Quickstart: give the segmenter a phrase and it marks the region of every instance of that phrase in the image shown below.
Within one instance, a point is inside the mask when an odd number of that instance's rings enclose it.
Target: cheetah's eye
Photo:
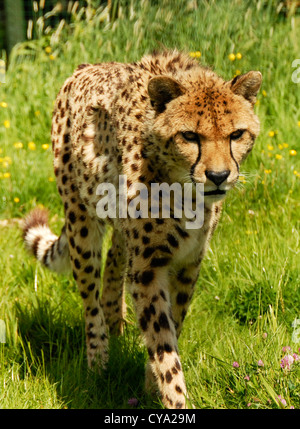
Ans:
[[[236,131],[232,133],[231,132],[230,139],[233,140],[237,140],[242,137],[243,133],[244,135],[245,130],[238,130]]]
[[[199,135],[196,133],[189,131],[185,132],[183,132],[181,133],[184,139],[189,142],[199,142]]]

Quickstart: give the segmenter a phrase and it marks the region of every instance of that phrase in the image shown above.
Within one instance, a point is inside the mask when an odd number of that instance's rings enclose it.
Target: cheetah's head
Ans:
[[[221,200],[238,180],[240,163],[244,160],[251,150],[259,131],[259,122],[257,117],[254,113],[253,108],[262,79],[261,73],[257,71],[251,71],[228,82],[224,81],[211,71],[200,68],[201,74],[195,77],[190,74],[188,78],[183,75],[177,80],[167,76],[156,76],[149,80],[148,88],[153,114],[151,126],[151,136],[154,140],[165,167],[169,172],[169,180],[173,182],[186,183],[204,183],[205,201],[212,203]]]

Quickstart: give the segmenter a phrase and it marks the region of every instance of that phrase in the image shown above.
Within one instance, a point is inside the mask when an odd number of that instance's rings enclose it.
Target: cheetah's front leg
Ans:
[[[198,277],[200,268],[200,263],[192,263],[180,268],[177,272],[172,275],[170,283],[170,294],[172,309],[173,318],[175,323],[177,338],[179,338],[182,328],[183,323],[194,291],[194,287]]]
[[[168,289],[168,272],[166,267],[160,267],[155,269],[145,266],[145,261],[141,260],[137,258],[133,265],[133,270],[131,274],[132,286],[131,290],[135,303],[137,316],[140,327],[142,331],[149,356],[149,364],[156,381],[164,405],[168,408],[174,408],[181,409],[186,407],[186,387],[179,357],[178,355],[176,331],[172,315],[170,299]]]

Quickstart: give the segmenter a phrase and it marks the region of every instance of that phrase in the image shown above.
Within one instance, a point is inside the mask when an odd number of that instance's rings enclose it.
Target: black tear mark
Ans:
[[[190,172],[190,176],[192,179],[193,180],[194,171],[197,165],[201,158],[201,146],[200,142],[197,142],[198,149],[198,153],[197,158],[195,162],[192,166]]]
[[[239,173],[239,166],[236,160],[233,155],[232,148],[232,142],[230,139],[230,153],[232,158],[236,165],[238,173]]]

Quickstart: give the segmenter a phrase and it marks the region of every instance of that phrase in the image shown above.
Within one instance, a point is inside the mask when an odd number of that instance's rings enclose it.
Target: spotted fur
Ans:
[[[259,122],[252,109],[261,83],[261,73],[250,72],[227,82],[183,53],[175,52],[147,55],[139,62],[130,64],[110,63],[81,65],[65,83],[58,94],[53,116],[52,133],[55,175],[65,211],[65,225],[60,237],[54,236],[47,225],[46,215],[38,210],[29,215],[25,223],[24,234],[27,245],[42,263],[54,270],[70,264],[82,298],[85,312],[88,362],[91,367],[95,364],[105,367],[108,357],[108,334],[122,332],[126,307],[124,296],[124,281],[128,284],[135,306],[137,320],[149,354],[146,376],[146,387],[152,389],[155,385],[166,408],[185,408],[187,393],[178,348],[178,340],[208,243],[219,220],[223,199],[238,179],[240,164],[250,151],[259,132]],[[114,232],[103,278],[103,290],[100,298],[100,264],[105,221],[96,216],[96,207],[99,197],[95,192],[99,183],[110,182],[117,187],[119,174],[127,174],[127,187],[134,183],[144,183],[149,190],[151,183],[203,183],[205,192],[204,223],[201,229],[186,229],[186,218],[176,218],[172,210],[170,218],[128,218],[106,219],[113,227]],[[128,203],[132,200],[134,194],[129,194]]]

